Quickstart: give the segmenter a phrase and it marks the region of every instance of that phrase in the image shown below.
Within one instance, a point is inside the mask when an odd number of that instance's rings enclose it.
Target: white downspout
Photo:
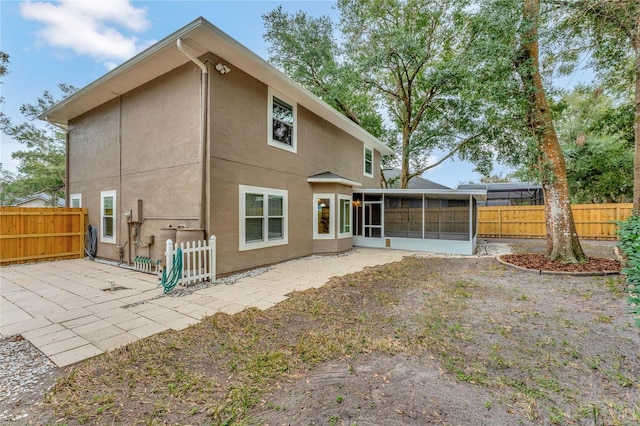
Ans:
[[[206,169],[206,155],[208,155],[205,142],[206,134],[206,122],[207,114],[205,100],[207,97],[207,79],[208,71],[207,66],[184,47],[182,41],[179,37],[177,40],[177,47],[183,54],[198,66],[201,70],[200,89],[201,87],[200,100],[200,134],[199,138],[200,150],[201,185],[200,190],[199,222],[198,227],[205,230],[205,238],[207,238],[208,229],[205,229],[205,225],[208,221],[205,220],[207,210],[206,205],[207,201],[206,196],[206,190],[207,186],[206,179],[207,174]]]
[[[45,121],[54,126],[60,129],[66,133],[68,132],[68,129],[65,127],[61,125],[50,120],[48,115],[44,117]]]
[[[203,74],[208,74],[208,71],[206,65],[202,62],[194,55],[190,52],[183,46],[182,41],[179,37],[177,40],[177,46],[180,51],[192,61],[197,65],[199,66],[202,71]]]

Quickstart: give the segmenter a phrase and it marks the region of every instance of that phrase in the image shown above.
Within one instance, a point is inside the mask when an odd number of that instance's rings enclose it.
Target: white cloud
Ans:
[[[70,49],[78,55],[85,55],[95,58],[110,68],[115,64],[130,58],[147,46],[149,42],[141,42],[129,33],[143,31],[150,25],[146,17],[147,9],[134,7],[129,0],[61,0],[55,3],[46,2],[34,2],[27,0],[21,6],[21,14],[23,18],[40,22],[45,25],[37,34],[41,41],[50,46],[56,48]]]
[[[437,163],[440,159],[437,155],[431,154],[427,156],[427,157],[425,160],[425,164],[429,165]],[[434,168],[434,169],[440,167],[440,165],[439,165]]]

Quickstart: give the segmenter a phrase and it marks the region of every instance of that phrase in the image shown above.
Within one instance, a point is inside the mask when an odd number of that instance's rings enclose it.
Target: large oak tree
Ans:
[[[421,175],[454,155],[474,162],[478,169],[486,173],[491,169],[494,153],[491,147],[496,139],[509,139],[509,132],[495,132],[494,110],[482,101],[478,94],[478,75],[470,65],[473,35],[468,1],[403,0],[339,0],[337,6],[340,12],[340,34],[336,36],[336,28],[328,17],[313,18],[304,13],[286,14],[279,7],[264,17],[271,61],[349,118],[388,143],[396,152],[396,164],[401,170],[399,186],[405,188],[412,177]],[[436,162],[430,161],[435,148],[444,151],[445,155]]]
[[[640,2],[636,0],[544,0],[544,2],[554,8],[554,13],[560,17],[557,21],[561,30],[560,34],[564,39],[564,49],[558,57],[563,63],[563,67],[571,71],[577,66],[580,53],[588,55],[590,64],[600,81],[608,90],[622,93],[622,98],[631,93],[633,98],[634,119],[633,123],[634,143],[633,202],[635,212],[640,212]]]
[[[522,6],[521,36],[520,55],[514,64],[523,84],[527,99],[526,112],[526,122],[535,138],[537,145],[538,165],[544,192],[547,235],[547,258],[568,263],[583,261],[586,257],[579,242],[571,209],[565,159],[555,129],[551,110],[548,104],[540,70],[539,30],[541,9],[539,0],[524,0]]]

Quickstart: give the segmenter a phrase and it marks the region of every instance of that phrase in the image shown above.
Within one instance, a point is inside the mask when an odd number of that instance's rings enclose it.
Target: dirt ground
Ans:
[[[461,296],[469,303],[464,312],[445,332],[454,340],[461,339],[463,344],[440,343],[447,348],[427,348],[423,353],[393,355],[369,354],[356,360],[346,359],[326,363],[292,383],[265,397],[269,403],[257,412],[266,425],[463,425],[570,424],[589,425],[640,424],[640,334],[625,311],[622,283],[617,278],[595,277],[544,276],[496,266],[491,259],[469,259],[446,260],[449,279],[466,281],[470,294]],[[410,312],[421,307],[428,299],[422,291],[407,292],[397,308]],[[584,243],[589,256],[612,257],[611,245],[606,243]],[[513,243],[514,252],[540,252],[544,248],[539,241]],[[447,365],[453,356],[456,366]]]
[[[56,372],[60,379],[46,397],[25,397],[20,403],[32,409],[28,418],[14,424],[78,424],[349,425],[574,425],[640,425],[640,332],[626,312],[624,281],[616,276],[582,277],[541,275],[510,268],[490,257],[414,258],[334,279],[322,289],[293,294],[288,300],[264,312],[250,311],[231,317],[218,315],[185,331],[165,333],[107,355]],[[612,243],[582,243],[589,256],[613,258]],[[542,251],[541,241],[511,242],[514,253]],[[8,407],[0,402],[0,413]]]

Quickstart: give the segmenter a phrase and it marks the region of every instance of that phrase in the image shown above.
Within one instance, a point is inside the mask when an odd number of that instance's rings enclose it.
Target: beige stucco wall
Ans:
[[[202,222],[209,225],[206,236],[216,235],[218,274],[224,274],[312,254],[341,252],[351,248],[351,239],[313,240],[313,194],[324,192],[351,194],[351,186],[314,184],[307,183],[307,176],[329,171],[361,184],[365,188],[379,188],[379,152],[375,157],[373,179],[363,175],[363,143],[298,105],[297,118],[297,154],[268,145],[268,86],[251,77],[223,59],[210,55],[208,130],[207,176],[209,204]],[[97,256],[118,260],[118,246],[125,246],[125,261],[139,255],[162,260],[165,246],[160,228],[168,226],[198,227],[200,223],[201,172],[200,167],[200,69],[190,63],[72,120],[69,140],[69,193],[81,193],[83,206],[89,209],[89,224],[100,226],[100,191],[117,190],[117,244],[99,244]],[[288,245],[239,251],[239,184],[288,191]],[[141,199],[143,223],[128,225],[122,213],[136,207],[135,199]],[[226,63],[232,70],[224,76],[216,72],[213,63]],[[150,235],[154,235],[154,244],[148,246]],[[131,229],[136,227],[137,237],[132,236]]]
[[[100,227],[100,191],[116,190],[116,222],[117,244],[98,244],[98,256],[118,260],[118,245],[125,245],[125,260],[136,255],[159,258],[164,251],[164,244],[157,237],[151,247],[145,247],[150,235],[158,236],[160,227],[170,224],[177,225],[197,226],[197,221],[183,218],[199,218],[200,173],[199,168],[199,103],[200,96],[199,69],[191,63],[70,121],[69,140],[69,192],[82,194],[83,207],[88,207],[90,224]],[[125,211],[135,208],[134,199],[141,199],[145,221],[139,228],[139,243],[136,248],[135,237],[128,238],[129,228],[123,215]]]
[[[308,176],[328,171],[362,184],[367,188],[379,188],[379,167],[375,166],[374,179],[363,175],[363,143],[298,105],[297,116],[297,154],[268,145],[268,87],[230,65],[232,72],[223,75],[213,72],[211,76],[212,103],[210,116],[211,142],[211,232],[217,236],[218,271],[222,274],[317,253],[335,253],[351,249],[351,238],[324,240],[313,240],[313,194],[325,192],[351,195],[351,187],[334,184],[312,184],[307,182]],[[239,185],[288,190],[288,225],[289,233],[287,245],[243,251],[239,251]],[[212,61],[217,63],[224,60],[214,57]],[[379,164],[379,153],[377,153],[375,164]]]

